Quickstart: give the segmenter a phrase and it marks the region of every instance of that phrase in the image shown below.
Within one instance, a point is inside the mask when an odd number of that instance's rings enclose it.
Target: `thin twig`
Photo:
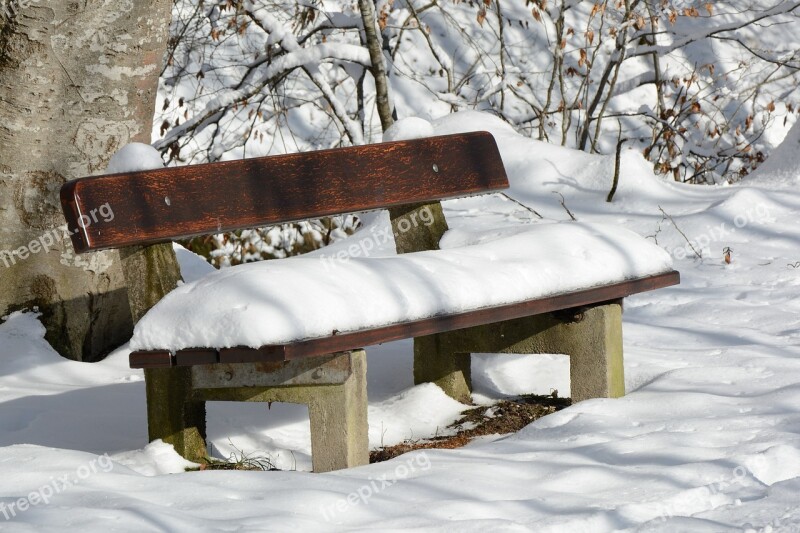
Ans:
[[[658,241],[658,237],[662,230],[662,226],[663,222],[668,219],[663,215],[662,214],[662,218],[658,223],[655,233],[652,235],[648,235],[644,238],[650,238],[654,239],[655,244],[660,246],[659,242]]]
[[[698,258],[702,259],[702,254],[694,247],[692,243],[684,233],[678,226],[677,224],[671,216],[665,212],[661,206],[658,206],[659,209],[666,218],[672,223],[675,228],[686,241],[689,246]]]
[[[522,203],[506,194],[501,192],[502,193],[497,193],[509,200],[518,205],[537,216],[539,219],[543,219],[544,217],[532,208]]]
[[[606,202],[611,203],[618,187],[620,175],[621,159],[622,146],[627,140],[622,138],[622,125],[620,120],[618,119],[619,132],[615,155],[615,165],[612,186],[606,198]]]
[[[552,191],[554,195],[555,194],[558,194],[560,197],[560,201],[561,205],[570,217],[572,221],[577,221],[577,219],[567,206],[566,207],[564,196],[560,192],[556,191]]]

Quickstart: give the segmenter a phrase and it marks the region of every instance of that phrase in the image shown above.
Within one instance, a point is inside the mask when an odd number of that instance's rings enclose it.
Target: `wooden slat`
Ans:
[[[165,350],[158,350],[156,351],[142,351],[132,352],[129,357],[129,363],[131,368],[168,368],[175,365],[174,358],[170,352]]]
[[[681,277],[676,270],[667,273],[554,296],[491,308],[486,308],[459,314],[438,316],[411,322],[402,323],[351,333],[346,333],[289,344],[264,347],[257,349],[237,348],[240,359],[225,362],[251,362],[274,361],[277,354],[282,354],[285,360],[324,355],[406,338],[417,337],[459,329],[511,320],[523,317],[615,300],[634,294],[678,284]],[[131,356],[131,366],[137,368],[134,364],[135,351]]]
[[[336,149],[78,179],[64,185],[61,191],[61,203],[70,229],[77,229],[71,238],[76,252],[159,242],[212,233],[264,226],[285,222],[484,193],[508,188],[506,173],[493,137],[487,132],[471,133]],[[79,227],[82,216],[85,227]]]
[[[175,366],[190,366],[206,364],[213,364],[219,362],[217,349],[205,348],[203,349],[190,349],[178,351],[175,355]]]
[[[245,363],[278,362],[286,360],[284,346],[271,346],[258,349],[243,347],[224,349],[220,350],[219,358],[221,363]]]

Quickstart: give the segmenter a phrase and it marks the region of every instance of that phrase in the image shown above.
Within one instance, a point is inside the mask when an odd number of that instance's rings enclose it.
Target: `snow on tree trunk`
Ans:
[[[150,142],[156,90],[168,37],[171,2],[167,0],[102,0],[90,2],[26,0],[0,16],[0,207],[0,317],[16,309],[39,307],[47,330],[47,339],[64,357],[93,362],[129,337],[132,321],[118,252],[106,252],[76,256],[60,228],[64,223],[58,200],[59,188],[68,180],[102,172],[115,151],[131,141]]]

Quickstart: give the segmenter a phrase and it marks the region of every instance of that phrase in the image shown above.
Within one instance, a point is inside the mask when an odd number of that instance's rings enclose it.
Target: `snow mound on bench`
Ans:
[[[131,344],[133,350],[247,346],[256,347],[330,335],[336,330],[341,333],[527,300],[662,273],[671,269],[671,259],[665,251],[632,232],[615,226],[567,222],[544,223],[475,232],[459,231],[443,242],[447,249],[388,257],[351,257],[346,260],[320,257],[300,257],[242,265],[214,272],[194,282],[180,286],[158,303],[137,325]],[[352,239],[360,245],[380,236],[356,234]]]

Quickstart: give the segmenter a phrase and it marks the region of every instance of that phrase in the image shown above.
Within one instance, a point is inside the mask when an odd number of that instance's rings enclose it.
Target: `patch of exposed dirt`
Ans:
[[[385,461],[414,450],[439,448],[444,449],[452,449],[462,447],[478,437],[498,434],[502,435],[514,433],[537,419],[565,408],[571,404],[571,399],[548,396],[527,395],[507,400],[502,400],[490,406],[481,406],[464,411],[461,418],[447,428],[457,431],[454,435],[442,436],[424,440],[408,441],[392,446],[383,447],[370,452],[370,463]]]

